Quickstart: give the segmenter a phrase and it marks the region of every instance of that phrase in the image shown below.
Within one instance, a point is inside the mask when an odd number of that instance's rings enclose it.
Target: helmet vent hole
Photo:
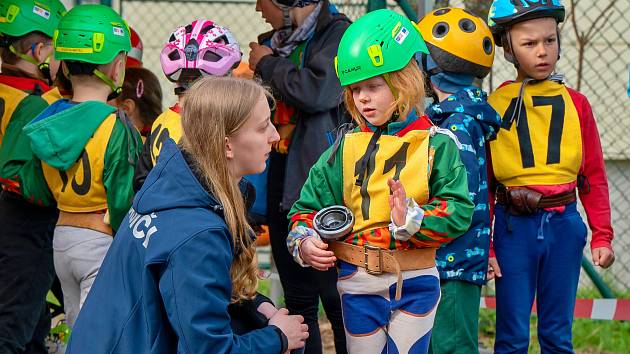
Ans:
[[[451,11],[450,10],[449,8],[441,8],[443,9],[439,9],[434,12],[433,15],[438,16],[444,15],[445,14]]]
[[[190,24],[186,26],[185,27],[186,33],[189,34],[192,32],[193,28],[191,24]]]
[[[384,41],[381,41],[380,44],[381,47],[383,47]]]
[[[461,30],[465,32],[470,33],[474,32],[476,30],[476,26],[470,19],[464,18],[466,19],[461,19],[459,22],[459,26]]]
[[[180,58],[179,52],[177,50],[173,50],[168,54],[168,58],[171,60],[176,61],[174,60],[179,60]]]
[[[217,62],[222,59],[222,57],[215,53],[211,51],[206,51],[204,54],[203,59],[204,61],[213,62]]]
[[[210,30],[214,28],[214,25],[209,25],[204,27],[203,27],[201,31],[200,32],[201,34],[205,34]]]
[[[489,55],[490,54],[492,53],[493,45],[491,40],[489,37],[485,37],[483,40],[483,44],[482,44],[484,52]]]
[[[449,30],[449,25],[445,22],[438,22],[433,28],[433,33],[434,37],[439,38],[445,37]]]

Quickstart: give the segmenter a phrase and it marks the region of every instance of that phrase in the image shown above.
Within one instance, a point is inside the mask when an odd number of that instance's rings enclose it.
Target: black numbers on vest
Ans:
[[[391,157],[385,161],[383,174],[388,173],[392,168],[396,167],[395,173],[393,179],[398,181],[402,169],[406,164],[407,151],[410,144],[408,142],[404,142],[400,149]]]
[[[551,113],[550,126],[548,138],[547,155],[546,164],[555,164],[560,162],[560,153],[561,141],[564,123],[565,109],[565,104],[562,95],[554,96],[533,96],[532,98],[534,107],[545,106],[551,106]],[[522,105],[520,109],[520,117],[517,117],[517,133],[523,168],[528,168],[535,167],[534,157],[529,128],[526,108]],[[503,117],[501,127],[509,131],[512,126],[512,117],[517,109],[516,104],[518,98],[513,98],[508,107]]]
[[[91,168],[88,153],[85,149],[78,160],[83,170],[83,180],[81,184],[77,183],[76,178],[76,174],[73,179],[71,185],[74,192],[78,195],[86,195],[90,191],[91,181]],[[65,192],[67,186],[69,181],[66,171],[59,171],[62,182],[62,187],[61,191]]]
[[[556,96],[533,96],[533,103],[534,107],[541,106],[551,106],[552,110],[548,140],[547,164],[555,164],[560,162],[560,158],[561,140],[563,131],[565,111],[565,104],[562,95],[558,95]]]
[[[360,188],[360,194],[362,199],[361,204],[362,216],[363,220],[369,220],[370,196],[368,192],[368,187],[370,178],[375,171],[375,158],[380,146],[377,143],[375,149],[369,157],[366,176]],[[398,150],[389,158],[384,162],[383,175],[395,168],[393,179],[398,180],[402,170],[405,166],[407,161],[407,153],[410,142],[404,142]],[[361,163],[365,155],[364,155],[355,163],[355,177],[358,177],[360,171]]]
[[[375,157],[379,149],[380,145],[377,143],[368,160],[366,175],[360,188],[361,202],[361,207],[363,220],[369,220],[370,196],[368,190],[367,191],[370,179],[375,170]],[[359,174],[362,173],[361,168],[362,162],[365,156],[364,154],[355,164],[355,171],[354,173],[355,177],[359,177]]]
[[[156,161],[159,154],[163,146],[164,142],[170,138],[169,131],[167,128],[161,129],[162,125],[160,123],[151,135],[150,139],[153,141],[152,146],[153,144],[151,151],[152,159]],[[155,153],[155,150],[157,150],[158,154]]]

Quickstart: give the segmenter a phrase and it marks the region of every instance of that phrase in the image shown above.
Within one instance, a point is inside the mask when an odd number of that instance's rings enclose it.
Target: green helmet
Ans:
[[[129,28],[125,21],[111,8],[103,5],[79,5],[70,10],[62,19],[54,35],[53,39],[55,50],[55,60],[71,60],[96,64],[106,64],[112,62],[120,52],[128,52],[131,48]]]
[[[415,24],[406,17],[388,9],[381,9],[366,14],[350,25],[343,35],[338,48],[338,53],[335,59],[335,68],[342,86],[348,85],[380,75],[399,70],[405,67],[417,52],[429,53],[426,45]]]
[[[66,12],[64,5],[58,0],[2,0],[0,3],[0,34],[7,35],[13,37],[20,37],[32,32],[38,31],[52,38],[54,31],[57,27],[61,19]]]

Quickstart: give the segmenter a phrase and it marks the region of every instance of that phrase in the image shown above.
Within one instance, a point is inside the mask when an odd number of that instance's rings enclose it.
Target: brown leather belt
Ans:
[[[105,213],[73,213],[60,211],[57,226],[70,226],[89,229],[108,234],[108,235],[113,236],[114,234],[111,226],[105,223],[104,219]]]
[[[329,243],[329,249],[334,252],[335,256],[339,259],[348,263],[364,268],[367,273],[373,275],[381,275],[383,272],[396,274],[398,277],[396,292],[396,300],[400,299],[402,288],[402,271],[424,269],[435,267],[436,248],[427,248],[403,250],[389,250],[370,245],[358,246],[343,242],[334,241]]]
[[[519,214],[528,214],[533,213],[540,209],[559,207],[575,202],[577,199],[575,189],[566,192],[548,196],[544,196],[540,193],[524,187],[507,187],[499,184],[496,191],[496,198],[497,202],[511,207]]]

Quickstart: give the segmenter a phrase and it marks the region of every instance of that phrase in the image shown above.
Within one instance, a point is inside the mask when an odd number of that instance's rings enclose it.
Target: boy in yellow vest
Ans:
[[[130,48],[129,29],[120,16],[109,7],[98,5],[80,5],[69,11],[60,23],[54,35],[55,59],[62,61],[62,70],[71,80],[74,93],[71,100],[63,99],[55,102],[23,129],[31,140],[32,150],[41,163],[46,183],[55,199],[60,212],[53,240],[55,270],[61,282],[64,295],[64,307],[68,324],[72,326],[92,284],[115,233],[131,204],[133,193],[131,186],[133,171],[141,145],[139,134],[124,115],[115,113],[115,108],[105,103],[117,95],[124,80],[126,54]]]
[[[611,244],[613,237],[607,179],[597,127],[588,101],[582,94],[565,86],[562,75],[553,73],[561,50],[558,23],[564,20],[565,10],[559,0],[545,1],[524,1],[494,0],[488,22],[497,43],[504,48],[506,59],[513,63],[517,70],[516,81],[505,83],[490,96],[488,101],[502,117],[502,124],[496,140],[489,143],[496,186],[496,199],[493,248],[490,253],[490,276],[496,276],[497,314],[495,353],[526,353],[529,342],[529,321],[532,305],[535,298],[538,312],[538,337],[542,353],[573,353],[571,333],[574,307],[583,249],[587,238],[587,230],[576,208],[576,186],[592,232],[591,251],[593,264],[606,268],[614,262],[614,254]]]
[[[45,298],[54,278],[52,247],[52,235],[58,213],[47,189],[43,187],[43,195],[24,190],[21,175],[41,174],[41,166],[29,163],[33,155],[28,138],[22,134],[22,128],[48,106],[51,92],[58,92],[50,87],[50,66],[55,66],[50,60],[53,54],[52,39],[53,33],[65,11],[65,7],[57,0],[2,0],[0,4],[0,51],[2,59],[2,73],[0,77],[0,184],[2,188],[0,195],[0,285],[0,353],[46,353],[44,340],[50,328],[50,317],[47,311]]]

